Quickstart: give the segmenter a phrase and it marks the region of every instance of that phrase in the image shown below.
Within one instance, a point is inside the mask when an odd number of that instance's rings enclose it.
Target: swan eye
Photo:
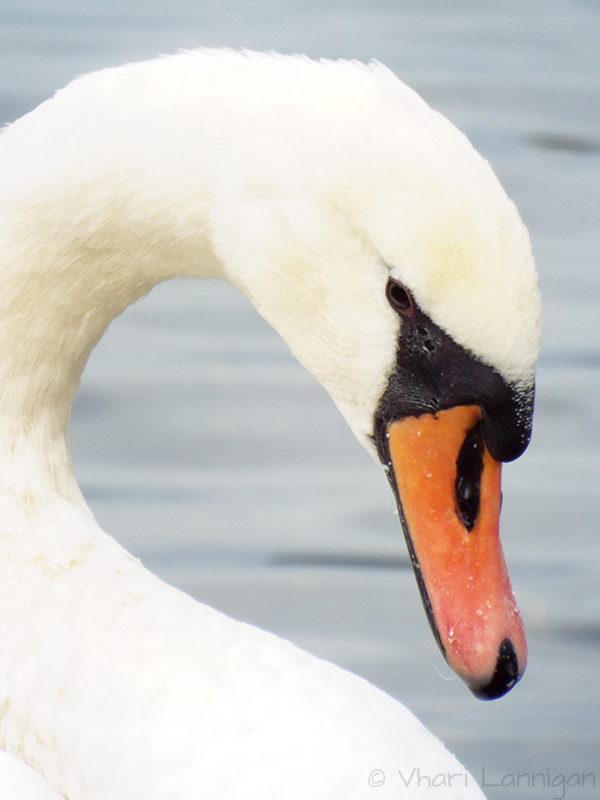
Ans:
[[[412,297],[408,290],[400,283],[394,280],[390,279],[387,284],[386,291],[387,299],[390,304],[396,311],[405,316],[414,316],[414,309]]]

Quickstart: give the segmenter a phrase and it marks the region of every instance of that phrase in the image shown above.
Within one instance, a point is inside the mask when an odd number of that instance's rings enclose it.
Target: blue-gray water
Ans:
[[[82,488],[103,527],[166,579],[238,618],[253,621],[363,675],[403,701],[458,754],[494,799],[600,798],[600,88],[600,3],[590,0],[252,0],[56,2],[0,1],[0,121],[15,119],[79,73],[195,46],[227,46],[383,61],[468,134],[496,170],[531,230],[545,305],[544,350],[540,361],[534,440],[525,457],[504,469],[503,542],[529,636],[530,660],[524,680],[508,697],[492,703],[477,702],[444,665],[425,622],[385,477],[358,446],[326,396],[242,298],[220,283],[173,282],[162,286],[116,321],[90,361],[71,425],[74,456]]]

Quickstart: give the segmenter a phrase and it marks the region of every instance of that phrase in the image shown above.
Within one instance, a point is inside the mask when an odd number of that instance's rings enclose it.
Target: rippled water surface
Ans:
[[[459,755],[492,798],[600,798],[600,54],[600,2],[558,0],[342,0],[192,1],[10,2],[0,2],[0,120],[12,121],[81,72],[196,46],[227,46],[383,61],[468,134],[499,175],[531,230],[545,305],[544,351],[540,361],[534,441],[524,458],[504,469],[503,541],[529,637],[530,659],[525,679],[508,697],[492,703],[477,702],[445,667],[430,634],[418,597],[385,477],[355,441],[326,395],[290,356],[283,344],[238,293],[217,282],[176,281],[159,287],[114,323],[89,363],[73,417],[72,439],[76,468],[85,494],[103,527],[165,579],[238,618],[255,622],[365,676],[404,702]]]

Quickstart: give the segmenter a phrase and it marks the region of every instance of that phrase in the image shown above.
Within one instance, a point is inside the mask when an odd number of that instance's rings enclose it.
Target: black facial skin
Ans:
[[[504,462],[514,460],[524,452],[530,440],[534,399],[534,383],[525,389],[508,384],[496,370],[456,343],[421,310],[405,287],[390,279],[387,288],[388,300],[402,320],[398,341],[396,362],[375,414],[373,439],[396,498],[402,526],[425,610],[434,636],[443,654],[444,649],[434,618],[433,611],[403,511],[389,452],[387,429],[392,422],[406,417],[432,414],[458,406],[474,405],[481,407],[482,419],[466,436],[457,461],[457,475],[455,487],[457,507],[467,531],[473,530],[479,510],[479,495],[484,442],[493,459]],[[519,671],[516,655],[510,641],[506,640],[500,645],[495,674],[486,686],[470,687],[475,695],[483,699],[491,699],[502,696],[516,683]]]
[[[523,453],[530,441],[534,399],[534,384],[525,389],[508,384],[496,370],[459,345],[422,311],[407,291],[394,281],[388,283],[388,297],[392,306],[396,308],[402,321],[398,342],[396,363],[376,411],[373,437],[380,456],[385,445],[385,430],[390,423],[404,417],[431,414],[457,406],[480,405],[483,414],[482,433],[487,449],[495,460],[505,462],[514,460]],[[410,306],[406,309],[404,295],[410,300]],[[390,460],[385,454],[384,465]]]

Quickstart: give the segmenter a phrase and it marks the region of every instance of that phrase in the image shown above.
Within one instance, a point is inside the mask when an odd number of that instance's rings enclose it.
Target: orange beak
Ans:
[[[404,418],[390,424],[387,429],[390,456],[407,540],[424,603],[435,635],[451,668],[463,679],[477,696],[488,699],[503,695],[521,678],[525,667],[527,652],[524,629],[511,587],[499,539],[499,521],[501,502],[501,464],[490,457],[480,431],[481,411],[478,406],[460,406],[436,413]]]

